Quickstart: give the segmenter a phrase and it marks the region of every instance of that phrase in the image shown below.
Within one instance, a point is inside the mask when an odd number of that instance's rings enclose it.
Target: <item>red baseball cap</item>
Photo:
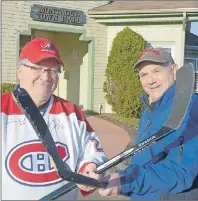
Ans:
[[[27,43],[23,48],[20,54],[20,59],[26,58],[31,62],[35,64],[43,60],[50,58],[54,58],[58,61],[61,66],[65,66],[60,58],[60,55],[58,50],[56,46],[49,40],[45,38],[36,38]]]

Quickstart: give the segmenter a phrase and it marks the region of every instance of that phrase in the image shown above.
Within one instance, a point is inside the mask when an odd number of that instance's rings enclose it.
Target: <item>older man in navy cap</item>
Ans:
[[[198,96],[193,94],[189,109],[179,129],[155,144],[132,157],[130,166],[126,169],[111,175],[109,179],[109,184],[107,189],[100,189],[99,191],[102,196],[117,196],[120,194],[126,194],[130,196],[131,200],[157,200],[162,199],[169,200],[194,200],[192,199],[198,200],[198,136],[197,138],[198,130],[196,124],[198,117]],[[138,61],[134,66],[138,71],[141,83],[143,88],[146,93],[142,98],[145,108],[140,120],[138,132],[136,139],[137,143],[147,138],[158,131],[166,121],[172,108],[175,89],[176,72],[177,66],[169,53],[160,48],[156,49],[146,49],[140,56]],[[180,137],[184,131],[186,136],[189,134],[195,134],[194,138],[184,143]],[[174,142],[178,142],[179,145],[175,147],[171,146]]]

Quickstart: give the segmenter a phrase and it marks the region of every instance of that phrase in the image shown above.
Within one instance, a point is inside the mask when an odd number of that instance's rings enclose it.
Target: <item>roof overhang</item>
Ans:
[[[155,22],[183,22],[184,12],[186,17],[186,21],[198,21],[198,8],[180,8],[176,9],[170,9],[140,10],[130,10],[123,11],[125,10],[105,11],[89,11],[88,14],[90,18],[94,18],[99,23],[105,24],[122,23],[137,23],[144,22],[142,23]]]

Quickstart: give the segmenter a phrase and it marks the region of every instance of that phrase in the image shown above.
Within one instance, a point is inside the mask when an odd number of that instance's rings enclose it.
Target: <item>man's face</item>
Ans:
[[[176,76],[176,71],[177,67],[176,65],[168,66],[168,64],[160,64],[149,62],[146,61],[141,64],[140,65],[138,69],[139,69],[139,74],[141,83],[144,90],[152,99],[154,101],[155,101],[159,100],[167,89],[175,82]]]
[[[52,58],[50,58],[42,61],[36,64],[28,63],[26,66],[22,65],[19,67],[17,71],[20,82],[20,86],[26,89],[30,95],[39,101],[47,101],[55,90],[57,86],[58,80],[58,73],[56,73],[56,69],[58,68],[58,63],[56,59]],[[45,71],[43,69],[48,70],[44,72]],[[52,71],[47,71],[50,70]]]

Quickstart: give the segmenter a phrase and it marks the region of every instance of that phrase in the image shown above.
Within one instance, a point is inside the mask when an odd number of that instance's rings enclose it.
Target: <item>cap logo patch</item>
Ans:
[[[144,54],[148,52],[151,52],[155,54],[156,55],[160,55],[160,52],[158,50],[150,49],[145,49],[141,54],[138,59],[141,59]]]
[[[41,49],[42,47],[41,51],[45,51],[49,52],[54,53],[54,46],[52,44],[44,42],[45,43],[41,44]]]

